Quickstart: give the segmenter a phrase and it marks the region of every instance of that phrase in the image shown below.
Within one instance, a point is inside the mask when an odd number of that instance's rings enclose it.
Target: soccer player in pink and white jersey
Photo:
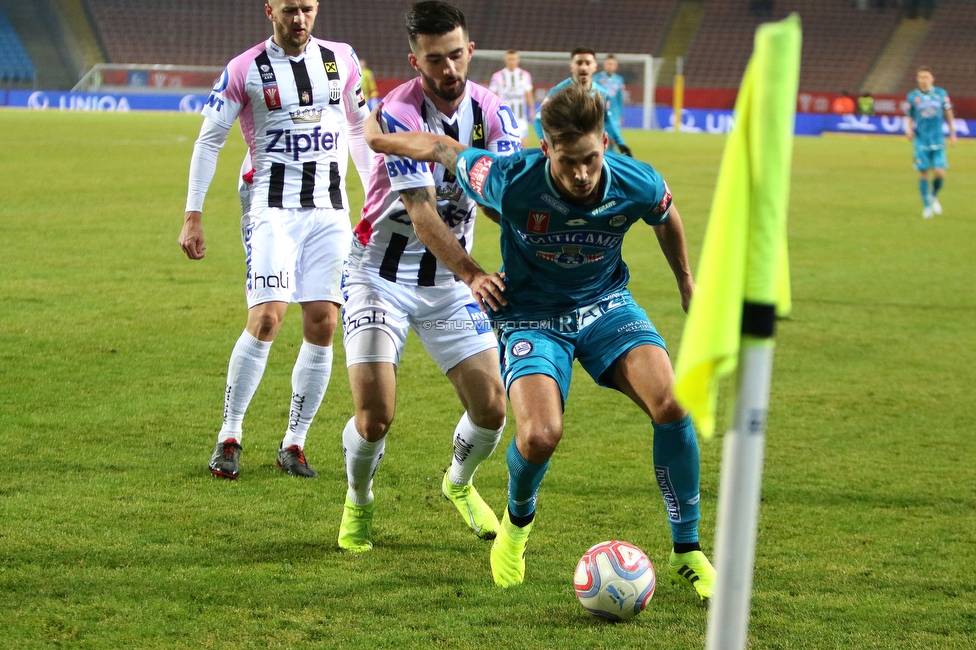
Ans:
[[[526,148],[530,125],[535,118],[532,77],[530,73],[519,67],[520,58],[517,50],[509,49],[505,56],[505,68],[493,74],[488,88],[498,95],[512,110],[518,123],[522,145]]]
[[[286,473],[311,478],[317,476],[303,455],[306,435],[329,382],[333,354],[332,342],[343,297],[340,285],[351,236],[345,179],[350,151],[365,186],[374,157],[362,138],[362,124],[368,115],[356,55],[349,45],[310,37],[319,4],[314,0],[269,0],[264,9],[273,26],[273,37],[231,60],[203,108],[204,122],[192,154],[185,222],[178,241],[191,261],[204,259],[205,247],[201,222],[204,199],[216,167],[218,155],[235,121],[239,119],[253,170],[247,174],[246,211],[240,223],[247,264],[246,293],[248,312],[246,327],[235,345],[229,362],[222,425],[208,469],[217,477],[238,478],[243,416],[263,374],[271,346],[290,302],[301,303],[304,339],[292,374],[292,394],[289,422],[277,455],[277,463]]]
[[[505,422],[506,398],[501,380],[494,333],[472,292],[485,282],[494,282],[470,256],[477,204],[464,194],[453,171],[395,156],[378,157],[372,171],[362,219],[356,228],[345,283],[346,301],[343,313],[344,345],[355,411],[342,433],[348,488],[337,544],[347,551],[360,552],[372,549],[373,478],[385,450],[385,440],[394,416],[397,369],[409,328],[413,330],[454,387],[465,409],[454,432],[454,459],[442,482],[442,492],[454,505],[478,537],[492,539],[498,530],[498,518],[476,492],[471,480],[479,464],[490,456],[499,442]],[[522,148],[512,113],[495,94],[467,80],[467,68],[474,46],[469,40],[463,14],[444,2],[419,2],[408,11],[406,19],[411,49],[408,59],[421,76],[398,87],[384,98],[381,118],[387,131],[425,131],[449,135],[460,142],[500,154],[514,153]],[[449,268],[464,269],[456,278]]]

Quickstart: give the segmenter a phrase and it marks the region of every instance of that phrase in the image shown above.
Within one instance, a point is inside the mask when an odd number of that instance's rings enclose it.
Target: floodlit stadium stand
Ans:
[[[899,91],[908,92],[916,86],[915,76],[918,66],[930,66],[936,79],[936,85],[947,89],[951,97],[976,97],[976,2],[967,1],[947,2],[940,4],[932,19],[932,27],[905,72]]]
[[[774,0],[771,17],[751,16],[748,0],[703,0],[701,16],[685,54],[685,85],[690,88],[734,89],[738,86],[750,54],[755,27],[764,20],[779,19],[796,10],[802,16],[804,34],[800,90],[836,93],[842,90],[858,91],[898,26],[902,14],[898,8],[858,10],[852,0]],[[468,19],[471,38],[480,49],[505,50],[568,51],[582,44],[601,51],[661,54],[680,0],[455,0]],[[111,63],[155,63],[220,66],[272,32],[258,0],[140,0],[84,0]],[[415,74],[408,64],[403,15],[413,0],[322,0],[315,32],[319,37],[351,43],[369,63],[378,79],[408,78]],[[935,11],[932,28],[906,71],[899,92],[912,88],[916,65],[933,65],[939,83],[958,96],[976,95],[976,3],[971,0],[942,0]],[[671,78],[662,78],[659,85],[670,85]]]
[[[759,17],[749,14],[749,3],[739,0],[709,0],[706,4],[699,28],[692,42],[685,63],[686,84],[691,87],[733,88],[738,86],[752,50],[755,29],[761,22],[782,18],[795,11],[800,13],[803,25],[803,41],[800,89],[837,92],[844,89],[856,91],[897,24],[900,14],[896,9],[857,11],[849,0],[777,0],[771,17]]]
[[[0,8],[0,81],[29,82],[35,80],[35,68],[20,39],[17,35],[5,13]]]

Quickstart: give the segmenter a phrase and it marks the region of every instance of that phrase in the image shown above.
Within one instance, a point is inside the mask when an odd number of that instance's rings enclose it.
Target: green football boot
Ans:
[[[672,584],[684,583],[692,586],[703,603],[707,604],[713,594],[716,572],[708,559],[702,551],[695,551],[679,554],[672,551],[669,560],[669,573]]]
[[[445,473],[442,483],[442,492],[446,499],[452,502],[466,522],[476,535],[483,539],[494,539],[498,533],[499,523],[495,514],[481,497],[471,482],[463,486],[457,486],[449,480],[449,473]]]
[[[365,552],[371,550],[373,546],[371,539],[374,502],[361,506],[354,504],[347,497],[344,506],[343,514],[338,537],[338,544],[341,549],[355,553]]]
[[[525,555],[528,536],[531,530],[533,521],[524,527],[518,527],[511,523],[507,507],[490,553],[490,563],[493,577],[496,585],[507,588],[521,584],[524,580],[525,568]]]

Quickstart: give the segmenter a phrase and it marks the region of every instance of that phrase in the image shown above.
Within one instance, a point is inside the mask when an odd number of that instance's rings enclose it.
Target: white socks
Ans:
[[[373,499],[372,489],[373,477],[385,451],[385,438],[375,442],[367,442],[358,432],[355,425],[355,416],[347,422],[342,434],[342,442],[348,482],[347,496],[352,503],[360,506],[369,504]]]
[[[263,375],[272,343],[258,340],[245,330],[236,343],[229,361],[225,397],[223,423],[218,436],[218,442],[224,442],[231,438],[241,441],[243,417]]]
[[[454,454],[448,476],[448,480],[453,484],[463,486],[470,482],[479,465],[491,455],[499,443],[505,424],[497,430],[488,429],[476,426],[465,412],[459,421],[454,434]]]
[[[306,436],[312,421],[321,403],[329,383],[333,358],[333,347],[316,346],[303,340],[292,374],[292,398],[287,431],[282,444],[284,449],[294,445],[304,447]]]

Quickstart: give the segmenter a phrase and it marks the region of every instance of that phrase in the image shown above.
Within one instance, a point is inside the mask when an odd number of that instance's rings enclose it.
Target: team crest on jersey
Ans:
[[[468,176],[468,181],[472,189],[480,196],[485,199],[483,191],[486,179],[492,165],[492,159],[487,156],[481,156],[470,169]]]
[[[609,226],[614,227],[619,227],[623,225],[627,222],[627,216],[622,214],[618,214],[611,217],[608,221]]]
[[[596,262],[601,260],[605,257],[603,252],[592,254],[585,254],[581,252],[581,247],[575,246],[563,246],[561,252],[551,252],[537,251],[536,256],[540,259],[552,262],[564,268],[573,268],[584,264]]]
[[[297,124],[316,123],[320,123],[323,111],[319,109],[310,108],[289,113],[292,121]]]
[[[529,211],[526,226],[528,232],[539,234],[543,234],[547,233],[550,216],[550,211],[543,211]]]
[[[270,110],[280,109],[282,107],[281,100],[277,84],[267,85],[263,86],[263,91],[267,107]]]
[[[330,80],[330,100],[334,102],[338,102],[341,96],[341,82],[338,80]],[[333,66],[336,64],[332,64]]]
[[[665,191],[664,196],[659,204],[654,208],[653,213],[656,214],[662,214],[668,210],[672,201],[672,194],[669,189],[666,182],[664,184],[664,189]]]

